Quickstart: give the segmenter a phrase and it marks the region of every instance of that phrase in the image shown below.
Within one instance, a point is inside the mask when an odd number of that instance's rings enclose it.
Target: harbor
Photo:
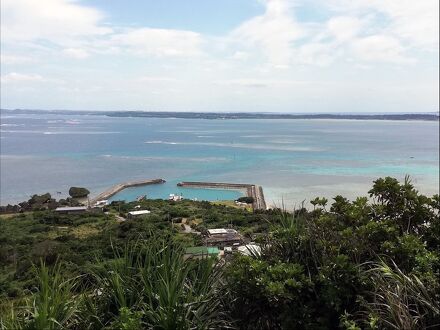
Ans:
[[[89,201],[92,206],[102,201],[106,201],[113,198],[123,197],[126,192],[130,192],[130,188],[134,188],[137,195],[148,196],[154,195],[151,190],[154,187],[142,189],[141,186],[156,185],[161,185],[158,188],[160,194],[166,196],[170,199],[172,196],[182,198],[190,198],[196,200],[220,200],[218,199],[208,198],[210,192],[219,191],[223,197],[228,197],[223,200],[235,200],[241,196],[251,197],[253,201],[251,206],[255,210],[265,210],[267,208],[262,187],[255,184],[229,183],[192,181],[174,182],[174,187],[171,182],[166,183],[165,179],[150,179],[146,180],[131,181],[117,184],[99,194]],[[191,193],[185,193],[186,188],[199,189],[200,196],[193,198]],[[170,191],[175,187],[177,191]],[[146,195],[145,190],[149,190]],[[122,193],[126,188],[127,190]]]
[[[142,180],[126,182],[118,184],[115,185],[106,190],[89,201],[92,205],[102,200],[106,200],[115,195],[119,192],[127,188],[134,187],[144,186],[145,185],[162,184],[166,182],[164,179],[149,179],[145,180]]]
[[[262,187],[258,185],[252,184],[230,183],[201,182],[188,182],[184,181],[177,184],[178,187],[193,188],[218,189],[235,190],[245,191],[247,197],[253,197],[253,203],[252,205],[254,210],[265,210],[267,208]]]

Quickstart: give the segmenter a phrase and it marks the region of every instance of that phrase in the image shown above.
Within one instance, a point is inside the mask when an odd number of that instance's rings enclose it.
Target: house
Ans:
[[[128,218],[135,218],[139,216],[146,215],[151,213],[151,211],[147,210],[139,210],[135,211],[132,211],[128,212]]]
[[[218,229],[208,229],[208,234],[204,241],[206,246],[217,246],[221,248],[241,245],[243,242],[243,238],[240,233],[233,229],[228,229],[220,228]]]
[[[191,247],[187,248],[184,255],[184,259],[192,258],[201,259],[209,257],[215,257],[217,258],[220,254],[220,250],[216,247],[211,247],[200,246],[196,247]]]
[[[210,236],[213,235],[225,235],[229,233],[236,233],[236,230],[232,229],[227,229],[221,228],[219,229],[208,229],[207,231]]]
[[[61,214],[75,214],[84,213],[88,210],[87,207],[59,207],[55,209],[55,212],[57,212]]]
[[[170,194],[169,196],[169,200],[172,201],[181,201],[183,198],[183,196],[181,195],[174,194]]]

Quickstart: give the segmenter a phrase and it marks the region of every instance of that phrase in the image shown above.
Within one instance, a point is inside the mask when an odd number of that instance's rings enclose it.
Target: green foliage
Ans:
[[[236,257],[229,265],[226,278],[230,279],[232,312],[237,319],[240,328],[247,329],[345,328],[350,329],[367,328],[374,329],[392,328],[407,329],[428,327],[440,324],[440,315],[434,301],[440,301],[440,288],[438,236],[439,216],[437,197],[429,198],[418,193],[407,178],[403,184],[392,178],[376,180],[370,193],[374,203],[369,203],[367,198],[361,198],[351,201],[341,196],[336,196],[327,213],[324,208],[328,202],[324,199],[313,199],[314,211],[308,212],[302,209],[294,212],[277,211],[268,216],[271,230],[261,240],[263,244],[262,254],[257,260],[246,257]],[[395,266],[394,277],[374,275],[363,268],[372,262],[379,263],[386,262]],[[287,283],[292,280],[303,291],[291,292]],[[302,269],[304,276],[292,275],[290,269]],[[274,282],[274,273],[278,276]],[[390,275],[390,267],[386,266]]]
[[[233,327],[243,329],[413,329],[434,328],[440,324],[440,199],[438,195],[428,198],[415,190],[408,178],[402,184],[391,177],[375,180],[368,197],[360,197],[352,201],[337,195],[332,202],[322,198],[312,199],[313,211],[303,208],[290,212],[280,209],[254,212],[205,202],[149,200],[130,203],[114,202],[106,208],[109,214],[58,215],[47,206],[51,196],[34,199],[34,211],[0,219],[0,328],[142,329],[205,329]],[[184,261],[183,247],[201,245],[201,236],[184,233],[175,223],[178,219],[203,232],[208,228],[232,226],[262,246],[262,254],[247,256],[235,254],[222,260],[224,266],[209,259]],[[125,215],[137,205],[152,212],[147,216],[117,223],[115,214]],[[37,278],[32,264],[44,261]]]
[[[179,245],[174,245],[160,239],[153,239],[148,243],[138,241],[129,245],[120,253],[116,252],[114,262],[104,263],[102,268],[95,271],[96,290],[100,293],[90,298],[97,305],[93,312],[88,314],[88,318],[93,319],[106,320],[102,325],[112,327],[117,324],[116,328],[121,325],[140,324],[145,328],[170,329],[203,329],[220,327],[228,324],[222,313],[219,273],[218,269],[211,260],[183,261],[183,248]]]
[[[24,305],[20,306],[17,310],[12,310],[5,318],[1,320],[1,327],[7,329],[60,329],[72,327],[77,323],[79,300],[73,295],[75,283],[73,279],[67,281],[63,279],[60,270],[61,264],[57,263],[51,270],[42,262],[39,268],[34,267],[34,272],[38,281],[38,285],[31,297],[26,299]]]
[[[370,292],[372,299],[365,303],[366,311],[376,319],[376,324],[382,328],[401,329],[426,329],[428,326],[439,325],[440,317],[440,302],[416,275],[407,275],[395,264],[389,265],[383,262],[373,264],[365,272],[374,284],[374,288]]]
[[[88,189],[81,187],[70,187],[69,191],[69,195],[73,198],[81,198],[86,197],[88,196],[90,192]]]
[[[240,197],[235,201],[249,204],[252,204],[254,202],[254,198],[249,196],[242,196],[244,197]]]

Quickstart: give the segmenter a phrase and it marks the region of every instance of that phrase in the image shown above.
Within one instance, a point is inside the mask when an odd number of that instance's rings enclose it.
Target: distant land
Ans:
[[[380,114],[376,113],[372,114],[364,113],[360,114],[328,113],[304,114],[286,113],[232,112],[167,112],[163,111],[159,112],[153,111],[105,111],[53,110],[7,109],[1,109],[1,113],[18,114],[47,114],[70,115],[97,115],[113,117],[136,117],[159,118],[201,119],[338,119],[361,120],[414,120],[439,121],[439,113],[420,113]]]

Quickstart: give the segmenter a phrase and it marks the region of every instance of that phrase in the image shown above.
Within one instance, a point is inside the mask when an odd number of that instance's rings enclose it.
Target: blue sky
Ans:
[[[425,112],[438,111],[438,46],[439,0],[185,0],[138,1],[132,0],[1,0],[1,108],[179,111],[343,112]]]

